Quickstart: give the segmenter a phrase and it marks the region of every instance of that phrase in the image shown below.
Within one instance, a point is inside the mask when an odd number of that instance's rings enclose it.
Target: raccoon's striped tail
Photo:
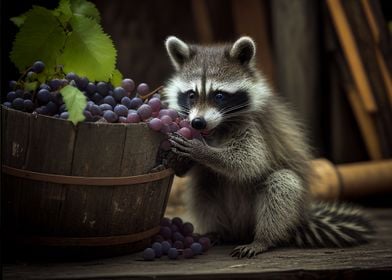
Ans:
[[[374,232],[373,227],[364,213],[359,209],[346,204],[330,203],[314,203],[310,209],[310,214],[307,221],[298,226],[293,237],[295,245],[302,247],[344,247],[357,245],[368,242]]]

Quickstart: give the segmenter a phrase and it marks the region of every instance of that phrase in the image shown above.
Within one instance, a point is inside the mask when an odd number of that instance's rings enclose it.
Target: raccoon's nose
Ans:
[[[205,118],[198,117],[194,119],[193,119],[191,123],[192,127],[199,130],[202,129],[206,128],[207,124],[205,120],[203,119]]]

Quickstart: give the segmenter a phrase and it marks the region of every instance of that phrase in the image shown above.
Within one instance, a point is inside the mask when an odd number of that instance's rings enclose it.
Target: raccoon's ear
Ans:
[[[190,55],[190,49],[188,45],[186,43],[174,36],[169,36],[166,40],[165,44],[167,52],[171,59],[172,63],[176,70],[179,70],[184,63],[185,62],[189,59]]]
[[[232,46],[230,50],[230,57],[237,60],[242,64],[248,64],[252,61],[255,56],[256,50],[256,46],[254,42],[251,38],[247,36],[242,36],[244,37],[239,38]]]

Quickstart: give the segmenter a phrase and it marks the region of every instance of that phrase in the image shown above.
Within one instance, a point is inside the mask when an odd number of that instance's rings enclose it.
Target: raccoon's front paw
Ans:
[[[249,244],[237,246],[231,253],[230,255],[233,257],[244,258],[244,257],[251,258],[255,257],[255,256],[268,250],[268,247],[259,242],[255,241]]]
[[[197,160],[200,155],[204,154],[205,151],[207,147],[205,143],[197,139],[192,139],[190,140],[178,134],[174,133],[169,136],[169,140],[172,146],[171,151],[179,156],[180,156],[194,160]]]

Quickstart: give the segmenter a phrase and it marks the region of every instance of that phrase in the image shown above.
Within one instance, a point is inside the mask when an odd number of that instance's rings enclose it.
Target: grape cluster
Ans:
[[[149,86],[145,83],[140,83],[137,87],[133,80],[128,78],[122,80],[121,86],[117,87],[113,87],[110,83],[104,82],[91,82],[85,77],[81,77],[74,73],[66,73],[62,78],[58,77],[52,79],[46,83],[41,83],[36,90],[30,91],[22,88],[28,82],[37,81],[37,75],[45,70],[44,62],[36,61],[25,75],[25,81],[10,81],[9,85],[10,89],[3,105],[18,110],[33,113],[51,116],[63,119],[69,119],[68,111],[59,91],[63,86],[70,85],[76,87],[83,92],[87,99],[87,105],[84,110],[85,122],[132,123],[146,122],[152,130],[161,132],[166,134],[176,132],[188,139],[196,138],[200,136],[199,132],[192,128],[187,120],[181,118],[176,110],[168,109],[166,105],[161,102],[159,90],[150,93]],[[170,147],[169,141],[167,141],[162,144],[162,148],[167,151]]]
[[[192,258],[205,252],[211,247],[211,242],[209,238],[196,233],[194,233],[194,227],[191,223],[187,222],[184,223],[181,218],[177,217],[170,219],[166,217],[162,219],[160,226],[160,233],[153,237],[151,247],[145,249],[142,254],[144,260],[153,260],[162,257],[163,255],[167,255],[169,259],[177,259],[182,257],[185,258]]]

